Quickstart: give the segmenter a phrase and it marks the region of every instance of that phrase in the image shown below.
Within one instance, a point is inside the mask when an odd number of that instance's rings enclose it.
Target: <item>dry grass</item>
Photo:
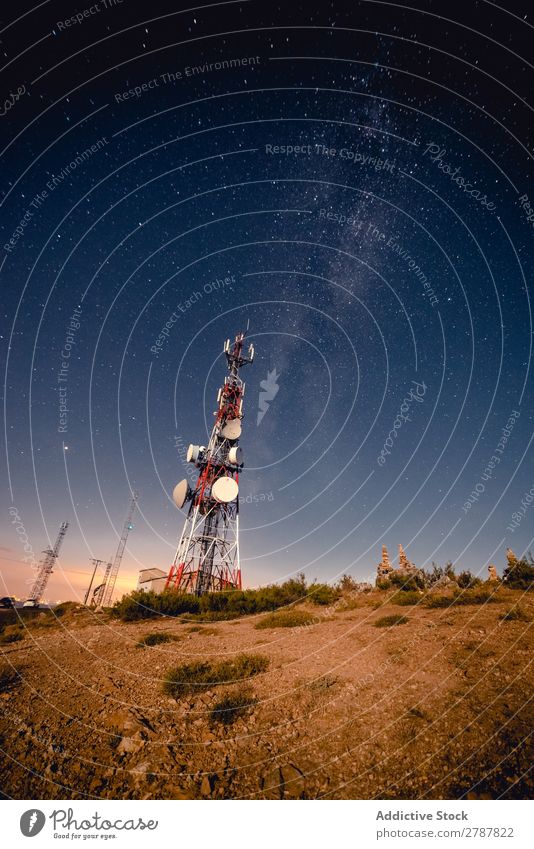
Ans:
[[[259,621],[255,626],[256,629],[301,627],[316,624],[318,620],[316,615],[307,611],[297,610],[288,610],[270,614]]]
[[[0,669],[0,693],[4,693],[8,692],[21,683],[20,675],[17,671],[9,667],[3,666]]]
[[[217,723],[225,725],[229,725],[249,713],[256,701],[250,688],[241,688],[240,690],[226,693],[217,701],[210,713],[210,719],[212,723]]]
[[[519,606],[514,606],[509,610],[505,613],[498,617],[503,621],[519,621],[529,623],[534,621],[534,617],[530,612]]]
[[[170,670],[166,675],[163,685],[163,689],[166,694],[178,698],[190,693],[196,693],[213,688],[219,684],[246,680],[266,670],[269,664],[268,658],[258,654],[254,655],[242,654],[231,660],[212,662],[196,662],[185,664]]]
[[[141,638],[137,644],[138,647],[149,647],[176,641],[180,638],[165,632],[154,632],[148,634]]]
[[[409,621],[407,617],[400,615],[388,615],[378,619],[373,623],[375,627],[390,627],[405,624]]]

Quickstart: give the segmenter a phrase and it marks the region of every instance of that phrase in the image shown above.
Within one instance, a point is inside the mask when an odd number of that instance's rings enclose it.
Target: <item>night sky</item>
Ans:
[[[450,561],[485,577],[492,561],[502,571],[507,546],[522,555],[532,542],[532,317],[530,300],[534,195],[529,138],[532,38],[527,2],[414,2],[409,5],[370,1],[273,4],[257,0],[211,4],[180,12],[175,2],[17,3],[10,1],[2,9],[1,207],[2,355],[5,427],[2,463],[1,592],[26,597],[34,573],[28,560],[54,541],[61,520],[71,522],[48,599],[84,598],[92,557],[110,559],[116,547],[132,488],[140,492],[139,508],[117,585],[119,593],[135,586],[140,567],[170,568],[185,515],[170,500],[174,484],[194,470],[184,464],[187,444],[206,443],[225,366],[223,341],[249,325],[257,356],[242,372],[246,385],[242,444],[246,466],[240,480],[242,569],[245,586],[258,586],[303,571],[310,579],[333,580],[343,573],[372,580],[384,542],[394,557],[399,541],[418,567]]]

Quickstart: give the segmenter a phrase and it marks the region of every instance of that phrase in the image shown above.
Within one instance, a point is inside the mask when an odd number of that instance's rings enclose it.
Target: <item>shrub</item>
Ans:
[[[390,600],[393,604],[401,606],[410,606],[419,604],[422,599],[422,593],[415,591],[398,591]]]
[[[418,572],[409,575],[402,572],[394,571],[388,577],[391,586],[397,588],[402,591],[409,592],[415,591],[424,587],[424,579],[422,574]]]
[[[339,590],[343,593],[350,593],[358,589],[358,583],[351,576],[344,574],[339,580],[337,586]]]
[[[77,610],[80,606],[78,602],[66,601],[68,602],[63,602],[57,605],[51,610],[49,612],[55,617],[60,617],[70,612]]]
[[[12,643],[23,640],[23,634],[19,631],[12,631],[14,632],[0,634],[0,644],[4,645]]]
[[[255,629],[260,629],[284,627],[284,628],[293,627],[301,627],[317,623],[317,617],[313,614],[306,611],[291,609],[277,612],[265,617],[255,625]]]
[[[456,581],[456,577],[452,562],[449,562],[443,567],[438,566],[435,562],[431,562],[432,569],[428,571],[423,569],[419,572],[426,587],[432,586],[443,577],[448,577],[451,581]]]
[[[503,582],[510,588],[526,590],[534,590],[534,564],[525,559],[523,559],[514,564],[508,566],[503,573]]]
[[[148,634],[141,638],[137,644],[138,647],[154,646],[178,640],[176,636],[163,632],[154,632]]]
[[[511,621],[532,622],[534,617],[526,610],[518,606],[514,606],[508,611],[500,616],[499,618],[504,621]]]
[[[433,594],[426,596],[423,602],[424,606],[430,609],[439,608],[447,608],[454,604],[455,600],[455,597],[450,595],[442,595]]]
[[[190,693],[196,693],[209,689],[220,684],[247,679],[266,670],[270,661],[264,655],[252,655],[242,654],[233,659],[216,662],[196,662],[184,664],[169,671],[163,683],[163,691],[167,694],[177,698]]]
[[[497,602],[501,600],[494,586],[480,583],[480,585],[464,591],[455,597],[455,604],[463,605],[474,604],[483,604],[487,602]]]
[[[200,609],[200,599],[194,595],[177,592],[173,590],[166,590],[160,594],[153,591],[146,592],[137,590],[125,596],[113,606],[112,611],[113,615],[125,621],[153,618],[160,616],[175,616],[186,613],[198,613]]]
[[[243,688],[239,691],[224,694],[216,703],[210,713],[210,718],[213,723],[219,723],[225,725],[231,724],[241,717],[247,714],[255,703],[257,701],[252,694],[251,690]]]
[[[474,576],[469,570],[465,570],[458,574],[456,581],[459,587],[462,589],[474,588],[481,585],[482,581],[478,578]]]
[[[289,605],[305,598],[307,591],[304,576],[299,576],[280,585],[274,585],[254,590],[234,590],[226,592],[207,593],[199,597],[173,590],[166,590],[162,593],[135,591],[125,596],[113,606],[112,612],[114,616],[125,621],[131,621],[166,616],[193,615],[202,621],[215,621],[223,619],[230,619],[245,615],[275,610],[280,607]]]
[[[340,596],[340,590],[333,587],[327,584],[312,584],[308,593],[308,598],[312,603],[325,606],[333,604]]]
[[[385,616],[378,619],[373,623],[375,627],[390,627],[405,624],[409,621],[407,617],[400,615],[388,615],[390,616]]]
[[[0,693],[5,693],[12,689],[17,685],[21,683],[21,679],[19,673],[15,670],[9,667],[0,667]]]

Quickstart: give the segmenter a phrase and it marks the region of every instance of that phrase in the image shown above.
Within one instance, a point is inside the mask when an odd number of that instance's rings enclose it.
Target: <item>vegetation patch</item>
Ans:
[[[112,615],[125,621],[131,621],[168,616],[182,616],[199,621],[214,621],[232,619],[246,615],[276,610],[304,599],[308,593],[305,578],[301,575],[282,584],[269,586],[254,590],[250,590],[207,593],[199,597],[167,589],[163,593],[135,591],[123,597],[112,609]],[[324,594],[321,590],[318,597],[325,598]]]
[[[0,669],[0,693],[4,693],[8,692],[21,683],[20,675],[17,671],[9,667],[3,666]]]
[[[411,606],[419,604],[423,598],[422,594],[416,591],[400,591],[391,596],[390,602],[396,605],[403,606]]]
[[[23,640],[23,634],[20,632],[15,632],[11,633],[4,633],[0,635],[0,645],[5,645]]]
[[[329,690],[333,687],[340,683],[341,679],[339,677],[326,674],[316,679],[312,680],[309,684],[310,689],[317,692],[324,692]]]
[[[210,713],[210,719],[212,723],[217,723],[225,725],[229,725],[249,713],[251,709],[256,702],[251,690],[247,688],[243,688],[236,692],[229,692],[223,695],[216,703]]]
[[[148,634],[141,638],[137,644],[138,647],[150,647],[175,641],[179,638],[166,632],[154,632]]]
[[[373,623],[375,627],[390,627],[405,624],[409,621],[407,617],[400,615],[388,615],[378,619]]]
[[[327,584],[312,584],[309,589],[307,599],[311,602],[318,605],[325,606],[332,605],[340,598],[341,594],[340,589]]]
[[[233,659],[214,662],[196,662],[184,664],[169,671],[163,683],[163,691],[168,695],[178,698],[191,693],[198,693],[212,688],[220,684],[246,680],[266,670],[269,664],[268,658],[259,654],[241,654]]]
[[[529,554],[527,559],[520,560],[515,563],[510,565],[504,570],[503,577],[503,582],[509,587],[513,589],[534,590],[534,562]]]
[[[257,629],[301,627],[316,624],[318,620],[316,615],[306,611],[293,609],[284,611],[277,612],[265,617],[254,626]]]
[[[514,606],[508,611],[500,616],[499,618],[504,621],[518,621],[530,623],[534,620],[534,618],[530,612],[519,606]]]

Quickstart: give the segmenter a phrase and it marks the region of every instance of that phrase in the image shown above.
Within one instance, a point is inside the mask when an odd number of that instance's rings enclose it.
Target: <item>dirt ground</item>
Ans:
[[[306,627],[255,629],[262,615],[200,626],[172,619],[125,623],[85,611],[73,612],[50,627],[26,629],[21,641],[2,645],[0,701],[0,787],[4,797],[41,799],[112,798],[289,798],[475,799],[533,797],[531,737],[533,680],[532,659],[534,599],[520,598],[528,621],[501,620],[522,594],[508,590],[502,602],[445,609],[394,606],[369,595],[356,609],[313,609],[317,623]],[[243,652],[267,656],[269,668],[246,683],[225,684],[177,699],[163,693],[162,680],[169,669],[186,662],[233,658]],[[215,723],[210,714],[221,695],[245,691],[255,700],[247,712],[230,724]],[[144,635],[162,631],[177,637],[175,641],[145,648],[136,645]],[[376,628],[374,622],[385,615],[406,615],[407,623]]]

